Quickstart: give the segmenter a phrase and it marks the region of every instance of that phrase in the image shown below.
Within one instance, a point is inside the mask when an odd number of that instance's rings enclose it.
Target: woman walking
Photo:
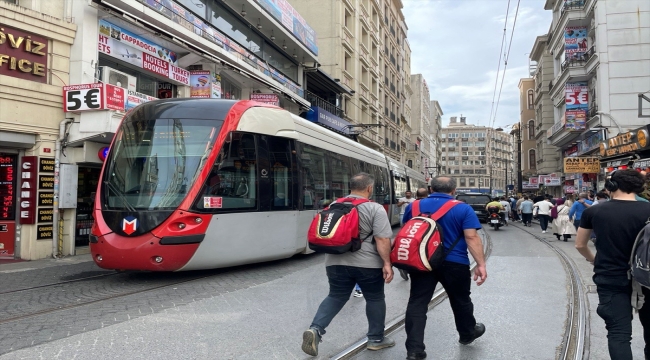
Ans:
[[[569,213],[570,207],[565,204],[564,200],[558,198],[556,205],[552,210],[551,216],[555,216],[552,222],[552,229],[553,233],[560,242],[563,239],[566,243],[571,236],[572,235],[576,235],[576,230],[572,222],[569,217]]]

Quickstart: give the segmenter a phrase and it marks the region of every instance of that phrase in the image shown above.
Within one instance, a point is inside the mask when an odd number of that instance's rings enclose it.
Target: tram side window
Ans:
[[[272,209],[277,210],[291,209],[293,205],[291,201],[293,198],[293,168],[291,158],[291,146],[289,140],[275,137],[269,136],[267,140],[270,154],[271,172],[271,177],[273,196],[273,200]]]
[[[232,133],[222,147],[209,176],[203,188],[202,195],[197,204],[197,208],[216,211],[227,210],[250,209],[257,207],[257,189],[256,148],[254,135],[239,133]]]
[[[373,197],[374,201],[380,204],[386,204],[390,202],[390,194],[389,177],[388,170],[384,168],[375,165],[371,165],[372,169],[371,175],[372,173],[375,178],[375,187]]]
[[[397,203],[399,198],[405,197],[405,193],[407,190],[407,183],[405,179],[398,176],[394,176],[393,181],[394,179],[394,202],[392,203]]]
[[[348,196],[350,193],[349,183],[350,185],[351,172],[348,157],[338,154],[328,152],[328,156],[330,163],[332,175],[331,186],[332,200]]]
[[[330,184],[331,180],[329,177],[329,163],[325,155],[326,151],[303,143],[301,156],[303,185],[304,183],[303,194],[303,203],[304,209],[321,209],[329,205],[332,200],[332,196]]]

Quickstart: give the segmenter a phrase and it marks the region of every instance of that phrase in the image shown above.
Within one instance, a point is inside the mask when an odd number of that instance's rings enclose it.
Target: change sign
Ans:
[[[570,157],[564,159],[564,173],[598,173],[600,169],[599,159],[595,157]]]

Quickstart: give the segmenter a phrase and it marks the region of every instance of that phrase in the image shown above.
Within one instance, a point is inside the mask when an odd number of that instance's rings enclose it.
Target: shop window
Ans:
[[[221,77],[222,98],[227,99],[241,100],[241,89],[237,86],[231,81],[222,75]]]
[[[253,209],[257,207],[257,185],[256,147],[254,134],[232,133],[222,147],[213,167],[197,205],[199,209],[208,209],[214,211]],[[217,197],[221,204],[205,206],[206,197]]]

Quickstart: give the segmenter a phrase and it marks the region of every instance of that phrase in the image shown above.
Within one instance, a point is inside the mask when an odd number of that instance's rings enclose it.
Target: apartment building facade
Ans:
[[[399,161],[404,161],[405,148],[402,122],[409,123],[408,115],[405,111],[405,85],[409,80],[405,76],[405,68],[410,68],[410,50],[406,41],[408,29],[402,11],[403,5],[400,0],[329,0],[319,1],[317,5],[311,0],[288,0],[295,9],[311,24],[318,35],[319,53],[319,61],[323,69],[333,77],[354,91],[351,95],[344,95],[341,104],[346,121],[366,127],[359,137],[361,143],[382,152]]]
[[[537,149],[536,139],[537,127],[537,122],[535,116],[534,92],[535,82],[533,78],[522,78],[519,83],[520,105],[520,123],[516,130],[521,132],[516,134],[521,142],[521,168],[523,181],[528,181],[529,177],[537,176],[538,172],[538,154],[540,154]]]
[[[411,98],[412,117],[411,115],[411,137],[410,142],[415,145],[408,151],[407,165],[415,169],[424,174],[428,174],[428,168],[432,166],[431,137],[431,118],[430,95],[428,86],[422,74],[412,74],[410,77],[410,87],[413,91],[413,95]]]
[[[431,159],[428,171],[426,172],[431,176],[436,176],[441,173],[440,161],[442,154],[441,142],[442,126],[442,117],[444,114],[442,108],[437,100],[430,101],[431,121],[430,144],[431,142]]]
[[[447,127],[442,128],[441,140],[442,156],[440,161],[442,173],[455,179],[459,192],[477,192],[488,193],[494,196],[506,194],[506,186],[512,183],[513,175],[512,166],[513,162],[512,139],[511,135],[500,129],[467,124],[465,117],[451,117]]]
[[[650,2],[643,0],[578,0],[574,1],[546,0],[545,9],[554,12],[550,31],[546,36],[546,48],[542,50],[542,42],[538,37],[539,49],[534,49],[537,58],[543,58],[539,86],[548,88],[554,114],[554,123],[547,131],[544,137],[559,150],[557,157],[561,158],[594,154],[598,152],[599,145],[606,139],[646,125],[646,121],[638,117],[638,94],[650,90],[650,59],[647,54],[650,47],[650,31],[648,19],[650,12]],[[546,84],[546,50],[550,54],[553,64],[553,79]],[[546,107],[541,105],[542,118],[546,112]],[[644,111],[648,112],[650,106],[646,103]]]

